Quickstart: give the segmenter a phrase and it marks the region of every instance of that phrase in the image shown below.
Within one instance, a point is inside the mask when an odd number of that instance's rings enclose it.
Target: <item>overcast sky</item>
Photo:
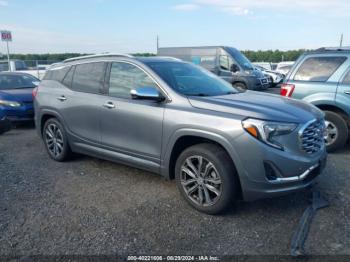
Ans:
[[[13,41],[10,45],[11,52],[18,53],[41,53],[82,52],[89,53],[112,52],[132,53],[139,52],[156,52],[156,36],[160,35],[160,46],[230,45],[243,50],[249,50],[316,48],[323,46],[335,46],[339,44],[340,35],[344,32],[344,45],[350,45],[350,0],[206,0],[56,0],[0,0],[0,29],[7,29],[13,32]],[[0,42],[0,52],[6,53],[5,43]]]

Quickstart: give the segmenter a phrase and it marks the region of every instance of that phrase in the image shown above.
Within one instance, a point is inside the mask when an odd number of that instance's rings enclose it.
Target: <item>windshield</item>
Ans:
[[[37,86],[40,80],[32,76],[28,75],[16,75],[4,74],[0,74],[0,90],[18,89],[23,88],[33,88]]]
[[[238,93],[238,91],[234,88],[227,82],[221,79],[207,70],[189,63],[173,62],[150,62],[145,63],[150,67],[174,90],[184,95],[189,96],[217,96]]]
[[[243,54],[239,51],[233,48],[227,48],[226,50],[234,59],[244,70],[254,70],[254,68],[249,59]]]

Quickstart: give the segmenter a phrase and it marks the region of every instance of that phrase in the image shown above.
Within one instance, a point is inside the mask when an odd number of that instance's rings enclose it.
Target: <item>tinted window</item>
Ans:
[[[148,62],[147,64],[172,88],[176,91],[184,95],[191,96],[214,96],[225,95],[239,92],[236,89],[232,87],[232,85],[225,81],[208,71],[202,68],[189,63],[173,62]]]
[[[321,82],[327,81],[339,67],[346,59],[346,57],[312,57],[305,60],[298,70],[294,77],[294,80]]]
[[[97,62],[95,63],[88,63],[77,65],[75,69],[72,86],[72,89],[76,91],[91,93],[99,93],[103,87],[105,72],[106,64],[102,62]]]
[[[62,82],[65,76],[69,70],[71,68],[68,66],[64,66],[66,67],[60,67],[49,70],[45,73],[44,80],[52,80]]]
[[[73,77],[75,68],[76,67],[72,66],[64,78],[62,82],[63,84],[69,88],[71,88],[72,84]]]
[[[149,76],[136,66],[126,63],[113,63],[111,69],[109,85],[109,95],[111,96],[123,98],[131,98],[130,91],[133,89],[140,87],[156,87],[155,83]]]
[[[31,88],[33,88],[38,85],[39,80],[36,78],[32,76],[28,75],[16,75],[4,74],[0,74],[0,90],[9,89]]]
[[[348,71],[348,72],[344,78],[343,80],[343,84],[345,84],[350,85],[350,71]]]

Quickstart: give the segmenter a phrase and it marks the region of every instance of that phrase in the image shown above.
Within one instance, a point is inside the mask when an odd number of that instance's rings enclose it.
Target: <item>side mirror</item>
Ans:
[[[145,100],[151,100],[155,101],[160,102],[164,100],[164,98],[159,92],[157,88],[153,87],[139,87],[137,88],[130,91],[130,92],[132,99]]]
[[[232,64],[230,70],[232,73],[235,73],[241,70],[240,69],[238,66],[239,65],[233,64]]]

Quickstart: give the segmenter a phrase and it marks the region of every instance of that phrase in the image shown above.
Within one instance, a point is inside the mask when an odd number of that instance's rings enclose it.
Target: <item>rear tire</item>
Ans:
[[[70,158],[71,154],[71,151],[65,130],[60,122],[55,118],[50,118],[45,122],[42,135],[45,146],[50,157],[55,161],[62,162]]]
[[[200,211],[212,215],[224,212],[231,206],[236,198],[238,185],[237,175],[232,161],[224,149],[216,145],[204,143],[193,146],[186,149],[181,153],[176,162],[175,171],[176,183],[181,194],[184,198],[191,206]]]
[[[331,111],[324,111],[325,115],[327,134],[327,136],[325,136],[326,143],[326,147],[328,152],[333,152],[344,147],[348,139],[349,134],[349,130],[346,122],[341,115]]]

